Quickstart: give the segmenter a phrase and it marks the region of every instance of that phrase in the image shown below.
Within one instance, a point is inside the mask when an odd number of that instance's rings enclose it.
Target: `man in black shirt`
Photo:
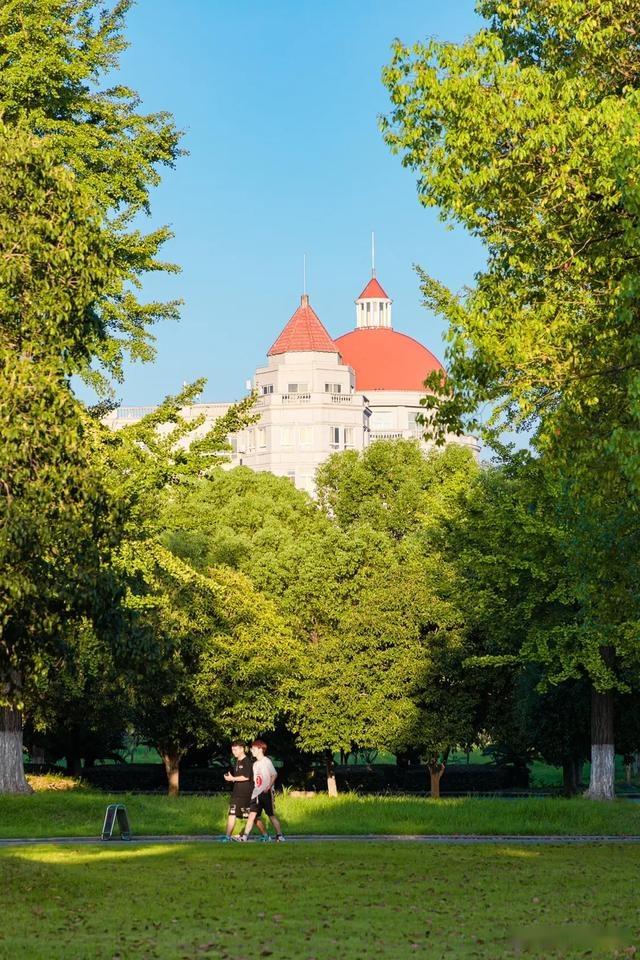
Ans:
[[[224,779],[228,782],[233,784],[231,803],[229,808],[225,840],[230,840],[233,832],[236,820],[239,817],[245,821],[249,818],[249,809],[251,801],[251,795],[254,787],[252,770],[253,764],[253,758],[246,753],[244,743],[236,740],[231,745],[231,751],[235,760],[233,770],[224,774]],[[257,819],[255,825],[263,836],[266,832],[262,819]]]

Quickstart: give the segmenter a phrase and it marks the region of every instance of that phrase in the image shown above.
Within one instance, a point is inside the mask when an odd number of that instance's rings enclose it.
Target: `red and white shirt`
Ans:
[[[277,776],[277,772],[273,764],[267,756],[255,761],[253,767],[253,773],[254,787],[251,798],[252,800],[270,789]]]

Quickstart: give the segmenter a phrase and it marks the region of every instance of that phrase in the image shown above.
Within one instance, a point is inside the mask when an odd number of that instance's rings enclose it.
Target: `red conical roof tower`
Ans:
[[[389,300],[388,296],[374,275],[369,281],[357,300],[370,299],[376,299]]]
[[[304,294],[301,298],[301,303],[268,352],[268,357],[289,352],[324,352],[339,353],[338,348],[310,304],[308,295]]]

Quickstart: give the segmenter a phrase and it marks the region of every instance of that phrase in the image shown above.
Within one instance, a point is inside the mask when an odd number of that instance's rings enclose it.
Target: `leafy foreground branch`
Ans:
[[[591,796],[613,797],[614,697],[629,690],[629,675],[638,669],[639,577],[636,542],[640,507],[639,407],[640,365],[638,259],[640,255],[639,174],[640,61],[637,42],[638,0],[602,3],[591,0],[480,0],[478,10],[488,23],[462,44],[434,41],[409,47],[397,42],[384,76],[392,105],[382,124],[387,144],[417,176],[420,203],[439,208],[442,218],[462,225],[485,245],[486,263],[471,289],[457,295],[425,272],[420,272],[426,305],[447,320],[447,374],[428,381],[433,392],[424,399],[430,432],[441,439],[448,431],[478,431],[499,448],[503,428],[530,430],[549,485],[555,488],[566,532],[566,556],[573,582],[570,593],[578,611],[574,628],[545,632],[536,657],[547,665],[550,682],[584,676],[592,686]]]

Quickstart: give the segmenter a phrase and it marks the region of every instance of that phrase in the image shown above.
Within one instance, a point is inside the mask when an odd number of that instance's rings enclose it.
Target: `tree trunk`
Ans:
[[[170,747],[165,750],[159,750],[164,764],[168,785],[168,796],[176,796],[179,794],[179,772],[181,756],[181,752],[175,748]]]
[[[563,792],[566,797],[570,797],[576,795],[580,788],[580,779],[582,762],[572,757],[564,758],[562,763],[563,777]]]
[[[430,795],[432,799],[440,799],[440,782],[445,770],[445,764],[435,761],[428,764],[430,779]]]
[[[589,787],[585,794],[589,799],[600,800],[613,800],[615,796],[615,768],[613,691],[599,692],[593,688],[591,696],[591,771]]]
[[[575,781],[576,787],[578,791],[582,788],[583,764],[583,758],[574,760],[575,772]]]
[[[69,775],[76,778],[81,776],[82,765],[80,756],[74,753],[66,754],[65,761],[66,759],[66,768]]]
[[[325,754],[327,777],[327,789],[329,797],[338,797],[338,792],[335,772],[335,768],[333,754],[331,751],[327,750]]]
[[[564,758],[562,762],[563,790],[563,794],[565,797],[569,797],[573,796],[575,792],[574,773],[574,765],[571,759]]]
[[[34,792],[26,780],[24,772],[23,751],[22,716],[20,711],[11,707],[0,707],[0,794],[5,793],[16,794],[20,793],[27,794]]]

